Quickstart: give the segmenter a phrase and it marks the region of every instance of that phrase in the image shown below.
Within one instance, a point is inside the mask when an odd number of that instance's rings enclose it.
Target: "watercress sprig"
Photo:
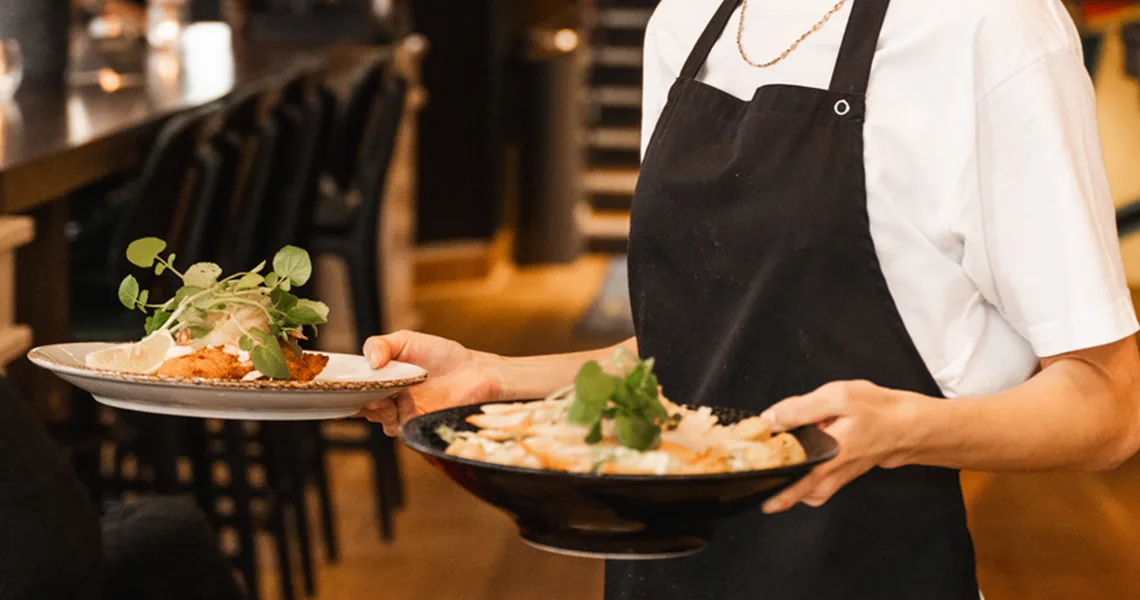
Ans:
[[[582,366],[574,381],[574,397],[569,410],[568,419],[571,423],[588,427],[589,431],[585,441],[589,444],[595,444],[602,440],[602,422],[606,419],[613,419],[615,435],[623,446],[642,451],[657,448],[663,428],[674,429],[680,415],[669,415],[660,401],[657,378],[653,373],[653,359],[641,360],[627,351],[619,350],[618,362],[633,363],[624,376],[608,374],[597,361],[590,361]]]
[[[169,271],[180,279],[183,285],[171,299],[159,304],[150,302],[149,290],[141,289],[134,276],[126,275],[118,289],[119,300],[126,308],[148,314],[145,326],[147,335],[164,330],[173,334],[188,335],[192,341],[205,338],[221,327],[231,326],[237,330],[224,332],[237,334],[239,347],[248,352],[255,369],[270,379],[290,379],[283,345],[300,357],[301,351],[295,339],[304,339],[303,328],[309,326],[316,334],[316,326],[327,323],[328,307],[321,302],[299,298],[291,293],[291,288],[306,284],[312,275],[311,259],[305,250],[292,246],[283,247],[273,258],[273,271],[263,275],[264,261],[252,269],[222,278],[222,268],[216,264],[207,262],[195,263],[182,272],[175,267],[176,254],[162,256],[168,246],[164,240],[151,237],[133,241],[125,252],[130,263],[141,268],[152,269],[157,276]]]

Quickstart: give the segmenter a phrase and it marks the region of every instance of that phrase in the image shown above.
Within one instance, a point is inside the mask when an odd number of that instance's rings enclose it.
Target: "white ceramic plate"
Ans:
[[[352,416],[370,401],[388,396],[425,380],[428,373],[413,365],[394,362],[374,371],[363,356],[329,353],[330,360],[323,372],[312,382],[276,381],[228,381],[175,378],[98,370],[86,367],[85,358],[89,353],[109,347],[110,343],[91,342],[61,344],[34,348],[27,356],[36,365],[49,370],[68,382],[92,394],[97,401],[116,408],[158,414],[205,418],[253,420],[313,420],[334,419]]]

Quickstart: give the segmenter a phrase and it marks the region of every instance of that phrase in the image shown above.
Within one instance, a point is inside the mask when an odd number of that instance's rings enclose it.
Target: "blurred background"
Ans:
[[[126,243],[144,234],[167,238],[183,263],[210,259],[227,269],[248,268],[287,243],[307,248],[317,259],[311,294],[331,306],[331,320],[313,347],[355,353],[366,335],[409,327],[449,337],[475,348],[511,355],[559,352],[609,345],[632,335],[624,260],[630,200],[637,180],[643,35],[653,0],[0,0],[0,362],[96,502],[188,493],[209,518],[222,548],[251,598],[361,598],[489,600],[601,598],[602,564],[538,552],[518,541],[509,518],[481,504],[366,423],[266,424],[171,419],[111,412],[20,358],[29,346],[72,340],[126,340],[141,337],[141,317],[123,312],[115,297]],[[963,475],[983,588],[989,600],[1140,597],[1140,464],[1105,474]],[[1083,33],[1088,67],[1096,84],[1102,133],[1129,279],[1140,290],[1140,157],[1140,10],[1130,2],[1070,3]]]

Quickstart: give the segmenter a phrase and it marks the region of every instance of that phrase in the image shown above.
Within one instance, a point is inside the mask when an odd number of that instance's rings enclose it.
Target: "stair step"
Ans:
[[[585,191],[590,194],[627,195],[632,196],[636,188],[638,169],[597,169],[586,172],[584,187]]]
[[[590,205],[593,211],[602,213],[623,212],[628,213],[632,209],[633,199],[630,195],[616,195],[594,194],[589,199]]]
[[[594,147],[587,147],[586,152],[586,164],[588,170],[617,170],[638,169],[640,162],[640,150],[607,149]]]
[[[631,28],[644,29],[648,23],[653,12],[653,8],[624,8],[611,7],[607,8],[598,8],[597,13],[597,25],[601,27],[627,29]]]
[[[606,149],[629,150],[639,150],[641,141],[639,128],[598,128],[589,132],[589,139],[591,146]]]
[[[630,108],[640,108],[642,98],[641,89],[637,87],[627,86],[602,86],[594,89],[589,93],[593,104],[599,105]]]
[[[590,55],[593,63],[598,66],[615,67],[623,67],[640,69],[643,61],[643,49],[636,47],[626,47],[605,46],[593,48]]]
[[[579,228],[584,237],[591,240],[607,239],[612,240],[621,240],[628,239],[630,218],[628,213],[616,212],[611,212],[602,213],[588,210],[582,212],[578,220]]]

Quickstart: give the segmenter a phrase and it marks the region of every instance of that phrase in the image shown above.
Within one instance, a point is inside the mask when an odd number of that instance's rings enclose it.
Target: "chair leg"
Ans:
[[[370,424],[373,435],[383,436],[380,440],[384,447],[383,457],[387,467],[385,471],[386,477],[385,488],[390,500],[390,505],[395,509],[403,509],[405,502],[403,480],[400,466],[396,440],[384,434],[382,426],[378,424]]]
[[[367,444],[374,468],[375,499],[382,538],[388,542],[393,538],[392,517],[391,513],[394,508],[402,505],[402,483],[393,440],[385,435],[378,424],[372,424],[369,429]],[[359,252],[372,252],[371,248],[353,248],[359,251],[340,257],[345,261],[349,273],[353,308],[356,318],[357,334],[360,341],[382,331],[382,301],[376,279],[375,263]],[[356,247],[365,246],[356,243]]]
[[[335,564],[339,559],[339,552],[334,515],[332,509],[331,486],[329,478],[329,470],[327,457],[328,449],[328,444],[318,422],[311,424],[311,435],[313,446],[313,472],[318,494],[319,507],[322,530],[326,546],[327,559]]]
[[[215,503],[215,497],[211,466],[212,462],[209,445],[210,441],[206,421],[198,419],[188,419],[185,425],[187,454],[192,466],[192,492],[199,507],[211,521],[212,525],[216,528],[220,520]]]
[[[394,536],[392,517],[394,502],[394,495],[391,474],[394,462],[390,459],[392,448],[390,444],[391,439],[384,435],[381,429],[378,433],[376,425],[370,425],[367,440],[369,454],[373,463],[374,485],[375,492],[374,496],[381,538],[385,541],[391,541]]]
[[[282,597],[286,600],[294,600],[295,594],[287,517],[290,507],[292,483],[289,479],[286,450],[288,442],[283,435],[283,428],[275,423],[261,423],[259,440],[262,448],[262,460],[265,471],[265,486],[264,492],[270,512],[267,525],[274,542]]]
[[[154,491],[160,494],[171,495],[180,494],[183,490],[183,484],[178,477],[178,465],[180,452],[179,445],[180,440],[179,431],[181,424],[176,417],[158,416],[151,424],[154,428],[150,433],[154,437],[152,449],[153,453],[152,457],[154,472]]]
[[[239,421],[227,421],[223,424],[229,475],[229,487],[234,506],[235,525],[237,530],[239,546],[239,552],[236,563],[243,576],[247,593],[251,600],[258,600],[260,587],[258,578],[256,540],[256,532],[252,514],[252,492],[250,488],[248,476],[248,461],[246,451],[246,436]]]
[[[286,470],[288,480],[288,505],[292,513],[299,546],[304,588],[307,596],[315,595],[315,577],[310,535],[308,512],[307,508],[305,466],[300,446],[303,441],[302,428],[294,423],[279,424],[282,434],[279,438],[283,443],[284,454],[282,467]]]

